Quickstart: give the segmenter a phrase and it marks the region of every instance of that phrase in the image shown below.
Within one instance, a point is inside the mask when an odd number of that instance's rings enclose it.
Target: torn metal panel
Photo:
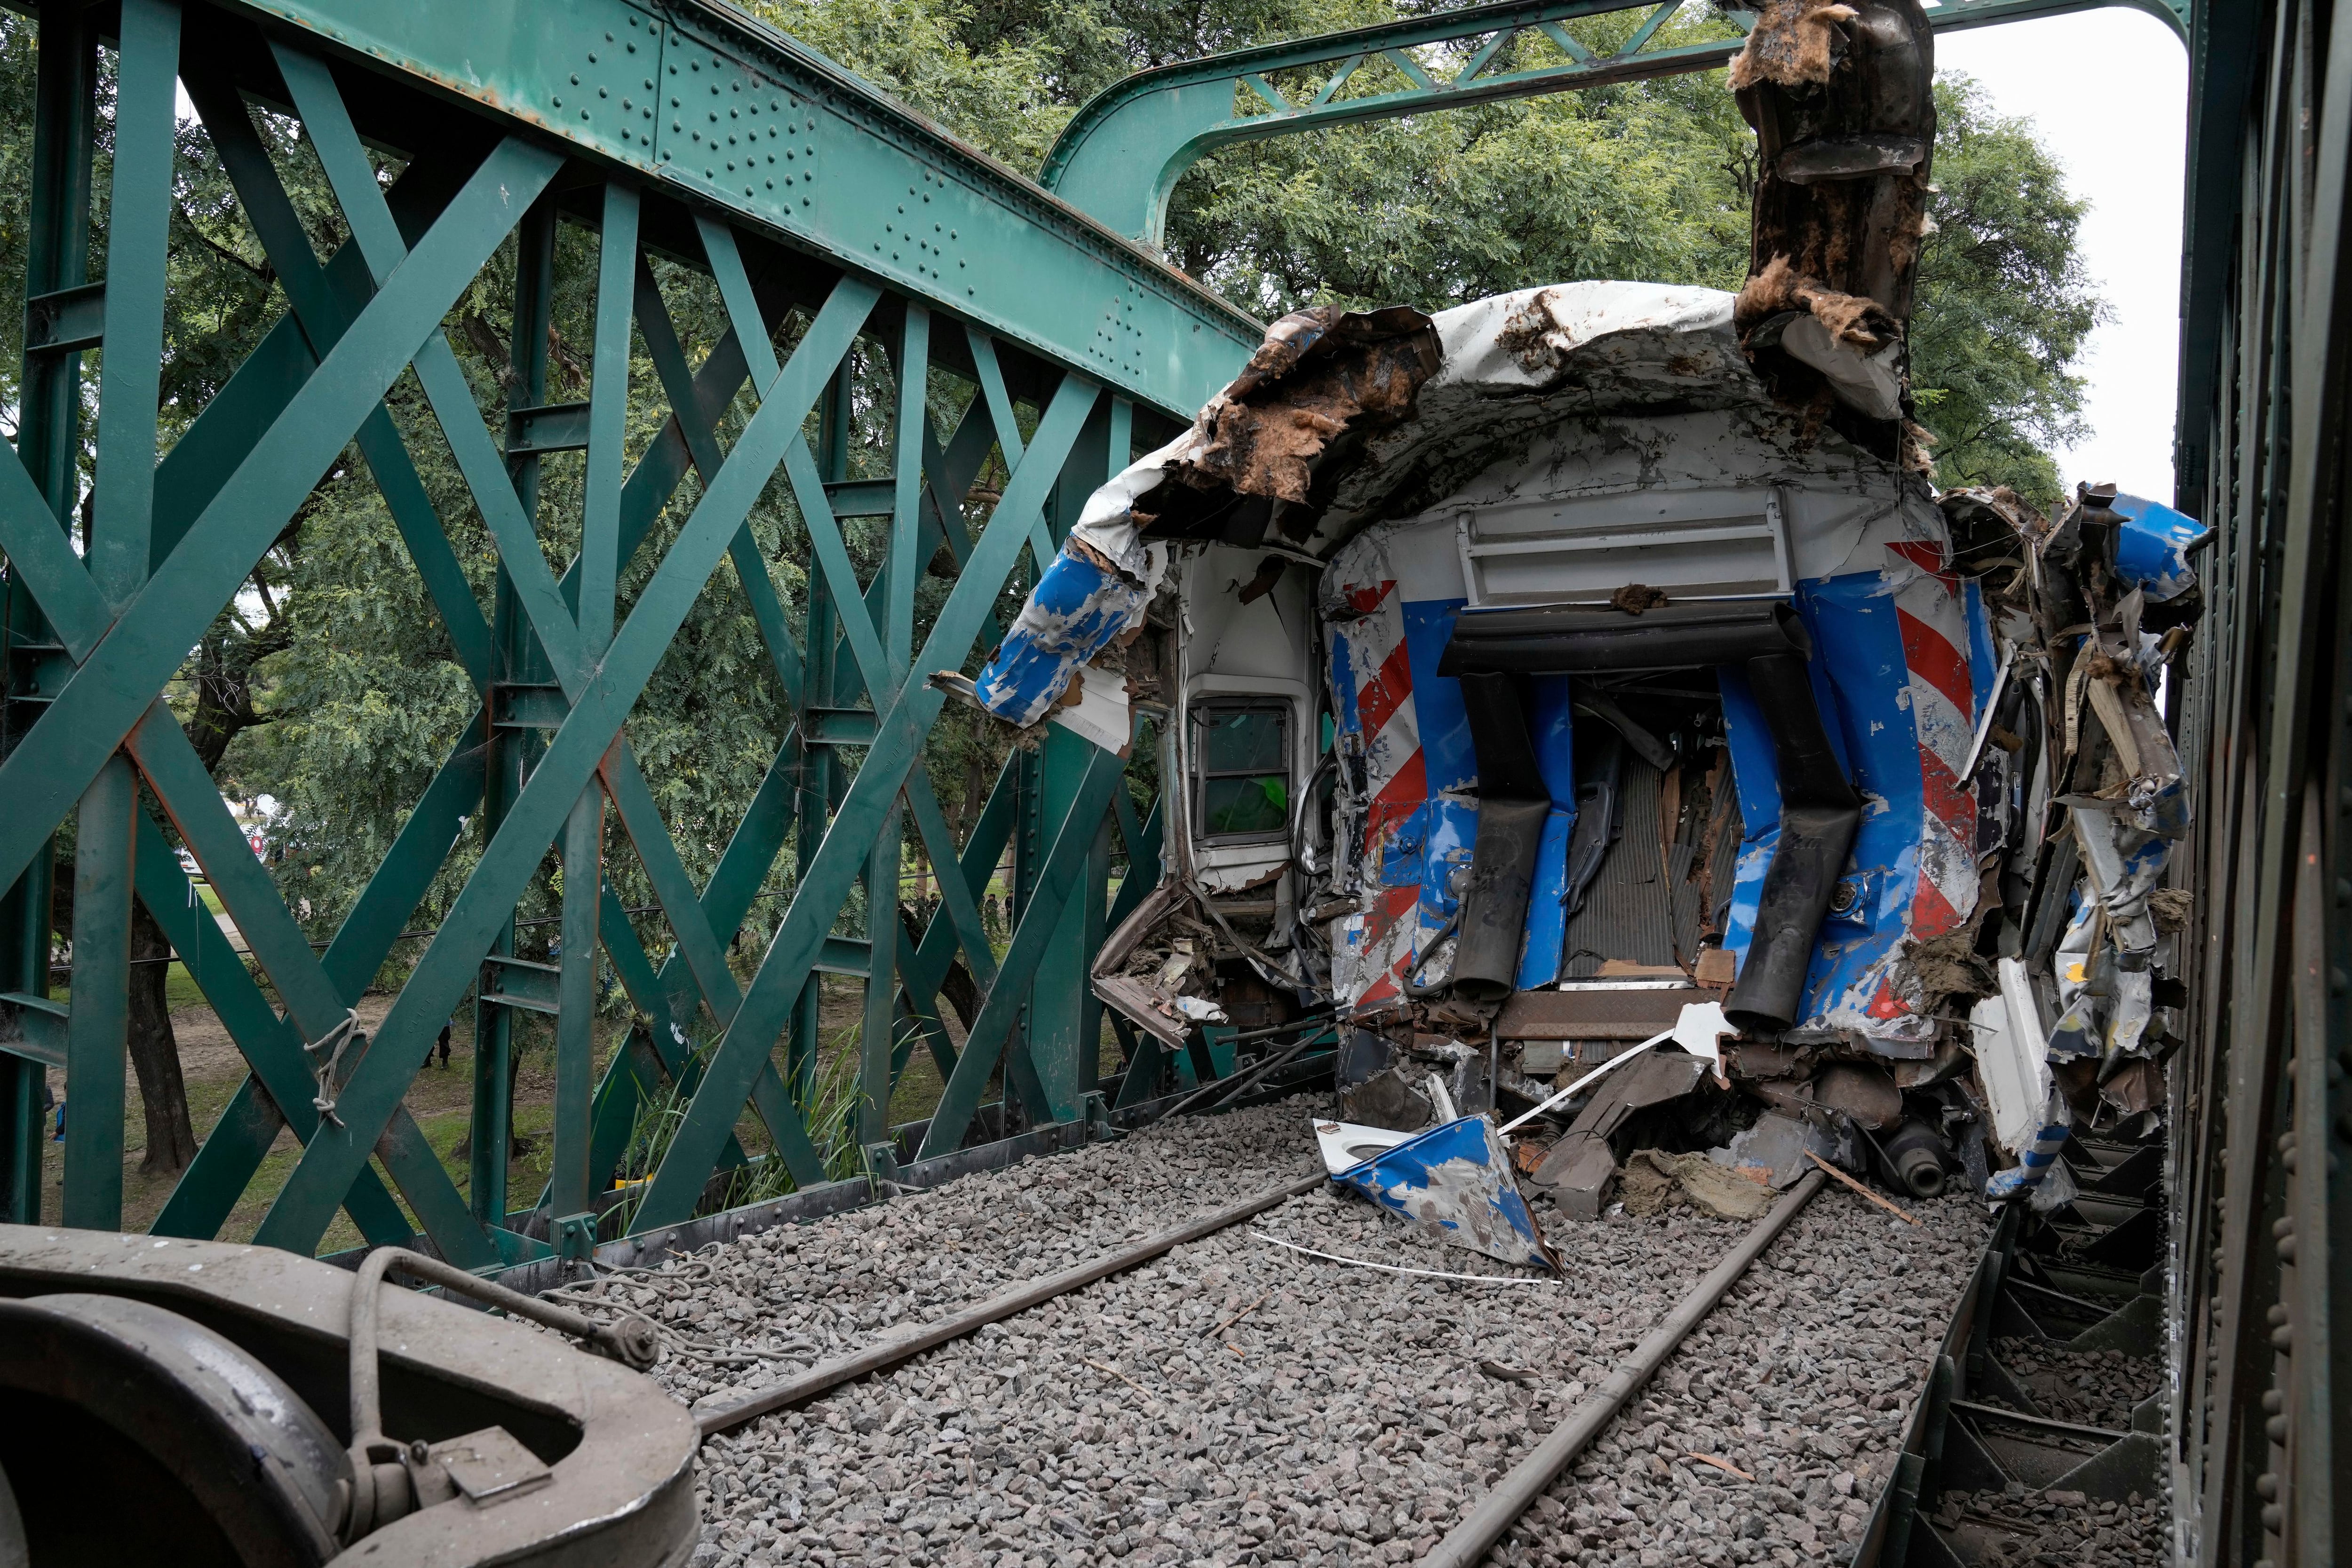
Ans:
[[[1538,1266],[1559,1272],[1560,1266],[1517,1189],[1509,1157],[1491,1121],[1481,1115],[1450,1121],[1366,1160],[1338,1177],[1342,1185],[1357,1188],[1388,1209],[1415,1222],[1435,1227],[1447,1242],[1509,1262]]]
[[[1028,597],[1013,624],[976,680],[977,699],[987,711],[1021,727],[1035,723],[1064,696],[1077,671],[1104,652],[1116,639],[1139,628],[1168,560],[1165,546],[1144,547],[1132,574],[1075,529]],[[1123,735],[1109,749],[1121,750],[1127,743]]]
[[[1618,1155],[1610,1143],[1637,1110],[1681,1098],[1696,1088],[1709,1069],[1706,1060],[1680,1053],[1649,1052],[1610,1074],[1561,1138],[1548,1152],[1530,1179],[1551,1189],[1555,1200],[1570,1218],[1598,1218],[1607,1188],[1618,1166]]]
[[[2049,1039],[2025,962],[2007,956],[1999,961],[2000,995],[1976,1002],[1971,1016],[1972,1049],[1996,1140],[2012,1155],[2019,1155],[2035,1140],[2053,1082],[2046,1061]]]
[[[1320,1153],[1328,1172],[1335,1176],[1347,1173],[1369,1159],[1384,1153],[1419,1135],[1418,1130],[1401,1131],[1383,1126],[1318,1119],[1314,1125]]]
[[[1854,1160],[1855,1155],[1843,1147],[1844,1141],[1829,1132],[1820,1121],[1777,1110],[1769,1110],[1753,1125],[1735,1135],[1727,1146],[1711,1151],[1708,1158],[1738,1172],[1759,1174],[1772,1190],[1784,1190],[1813,1167],[1806,1157],[1809,1153],[1835,1163]]]
[[[1047,711],[1048,721],[1066,728],[1097,746],[1124,757],[1130,749],[1134,731],[1128,681],[1124,674],[1083,665],[1076,673],[1075,689],[1066,688],[1064,698]]]
[[[2187,558],[2187,549],[2208,531],[2202,523],[2161,503],[2127,494],[2118,494],[2107,504],[2125,522],[2117,536],[2116,566],[2119,578],[2141,590],[2151,601],[2170,601],[2196,586],[2197,577]]]
[[[2031,1141],[2019,1152],[2016,1166],[1993,1173],[1988,1180],[1984,1194],[1989,1201],[2004,1201],[2034,1195],[2036,1208],[2044,1208],[2071,1199],[2073,1184],[2059,1156],[2072,1134],[2074,1115],[2061,1091],[2053,1089],[2039,1117],[2039,1124]]]

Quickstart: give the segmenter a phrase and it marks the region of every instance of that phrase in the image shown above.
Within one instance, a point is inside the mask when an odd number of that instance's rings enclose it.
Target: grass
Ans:
[[[857,1086],[862,988],[856,979],[825,976],[821,993],[822,1044],[814,1080],[799,1099],[834,1180],[855,1176],[864,1168],[849,1114]],[[182,965],[172,963],[165,990],[179,1041],[191,1119],[201,1139],[214,1126],[246,1077],[245,1064]],[[460,1193],[470,1189],[470,1159],[463,1155],[471,1122],[473,1044],[470,1008],[457,1019],[447,1069],[430,1060],[411,1082],[404,1102]],[[508,1193],[510,1208],[534,1202],[549,1171],[552,1117],[551,1030],[535,1019],[519,1028],[512,1124],[517,1135],[530,1146],[509,1161]],[[122,1228],[134,1232],[149,1228],[170,1197],[178,1176],[141,1173],[147,1139],[136,1075],[126,1071]],[[249,1241],[299,1159],[301,1146],[289,1131],[282,1131],[219,1231],[223,1240]],[[790,1173],[771,1153],[763,1127],[747,1111],[735,1130],[753,1163],[739,1175],[724,1199],[729,1206],[765,1200],[792,1190]],[[892,1095],[887,1121],[894,1125],[927,1118],[944,1092],[937,1063],[918,1038]],[[667,1088],[641,1112],[624,1170],[636,1175],[657,1164],[681,1108],[674,1089]],[[44,1145],[45,1213],[55,1218],[61,1191],[64,1145],[51,1140]],[[626,1019],[599,1019],[595,1049],[597,1075],[626,1035]],[[363,1239],[347,1215],[340,1212],[319,1246],[322,1255],[357,1247]],[[389,999],[379,996],[362,1002],[363,1016],[379,1019]],[[376,1173],[398,1197],[380,1164]]]

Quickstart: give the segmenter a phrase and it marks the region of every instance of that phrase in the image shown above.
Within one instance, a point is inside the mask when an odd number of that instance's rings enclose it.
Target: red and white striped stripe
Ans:
[[[1915,727],[1922,790],[1922,822],[1908,926],[1911,938],[1923,944],[1965,925],[1975,911],[1980,888],[1974,851],[1978,805],[1962,780],[1976,724],[1975,695],[1967,650],[1969,644],[1962,585],[1948,570],[1946,542],[1913,539],[1891,543],[1888,571],[1906,667],[1905,696]],[[1868,1011],[1879,1022],[1916,1019],[1913,991],[1905,955],[1900,947],[1888,957]]]
[[[1363,916],[1354,966],[1359,994],[1343,999],[1358,1011],[1391,1003],[1402,996],[1402,977],[1420,942],[1419,886],[1390,887],[1376,885],[1388,843],[1403,822],[1423,805],[1427,791],[1401,598],[1395,580],[1384,580],[1373,586],[1347,585],[1341,591],[1360,618],[1341,623],[1333,632],[1344,646],[1353,677],[1370,797],[1362,850],[1365,882],[1373,887],[1370,911]]]

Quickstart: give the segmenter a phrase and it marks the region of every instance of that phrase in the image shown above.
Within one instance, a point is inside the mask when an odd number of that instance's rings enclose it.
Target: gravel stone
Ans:
[[[1684,1208],[1581,1223],[1534,1204],[1569,1275],[1555,1282],[1457,1249],[1328,1187],[811,1403],[714,1437],[701,1450],[702,1568],[814,1563],[1349,1565],[1411,1562],[1599,1384],[1747,1228]],[[1958,1197],[1918,1206],[1914,1228],[1832,1186],[1820,1194],[1643,1394],[1525,1518],[1492,1562],[1610,1564],[1843,1562],[1884,1487],[1912,1399],[1986,1234],[1983,1210]],[[1157,1124],[1125,1139],[981,1176],[816,1224],[772,1231],[565,1293],[657,1316],[668,1344],[656,1375],[680,1398],[761,1385],[908,1322],[926,1320],[1318,1168],[1307,1122],[1324,1104],[1306,1097],[1231,1114]],[[1465,1282],[1354,1269],[1267,1244],[1263,1234],[1348,1257],[1477,1277]]]
[[[2013,1483],[2007,1491],[1947,1492],[1933,1518],[1947,1533],[1977,1545],[1976,1568],[2019,1568],[2040,1563],[2063,1563],[2081,1568],[2151,1568],[2170,1562],[2170,1507],[2161,1497],[2133,1494],[2123,1502],[2091,1502],[2079,1492],[2033,1491]]]
[[[2053,1343],[2005,1336],[1993,1341],[1994,1355],[2016,1378],[2032,1400],[2036,1413],[2051,1418],[2116,1430],[2128,1429],[2134,1407],[2164,1387],[2164,1364],[2158,1356],[2134,1357],[2118,1351],[2074,1351]],[[1987,1393],[1987,1403],[2007,1404]]]

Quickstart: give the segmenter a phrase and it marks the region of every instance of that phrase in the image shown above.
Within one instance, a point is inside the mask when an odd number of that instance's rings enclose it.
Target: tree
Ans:
[[[1949,73],[1937,82],[1938,133],[1934,168],[1939,195],[1930,209],[1937,227],[1923,243],[1912,334],[1915,392],[1923,422],[1937,436],[1937,476],[1948,485],[2007,485],[2046,509],[2055,505],[2063,488],[2050,450],[2082,438],[2084,381],[2073,371],[2094,327],[2107,317],[2077,248],[2079,225],[2089,204],[2065,192],[2063,172],[2026,121],[1996,115],[1978,84]]]
[[[1297,134],[1229,147],[1202,160],[1175,190],[1166,241],[1171,259],[1244,308],[1267,318],[1312,303],[1448,305],[1538,283],[1601,277],[1738,287],[1746,271],[1755,144],[1717,71]],[[1936,232],[1923,245],[1912,337],[1914,385],[1944,484],[2007,484],[2047,506],[2060,488],[2052,450],[2082,436],[2082,379],[2072,371],[2103,310],[2076,247],[2083,204],[2028,122],[2000,117],[1975,82],[1949,73],[1937,85]],[[1033,170],[1077,105],[1124,74],[1167,61],[1387,19],[1417,8],[1357,0],[1203,0],[1188,6],[1108,0],[746,0],[746,9],[816,47],[1007,162]],[[1719,14],[1691,5],[1668,23],[1666,43],[1735,36]],[[1563,58],[1549,40],[1522,37],[1495,68],[1522,68]],[[1613,46],[1636,24],[1632,13],[1575,24],[1587,47]],[[1403,86],[1394,66],[1369,61],[1342,90],[1349,98]],[[1299,101],[1324,85],[1320,73],[1290,72],[1277,81]]]

